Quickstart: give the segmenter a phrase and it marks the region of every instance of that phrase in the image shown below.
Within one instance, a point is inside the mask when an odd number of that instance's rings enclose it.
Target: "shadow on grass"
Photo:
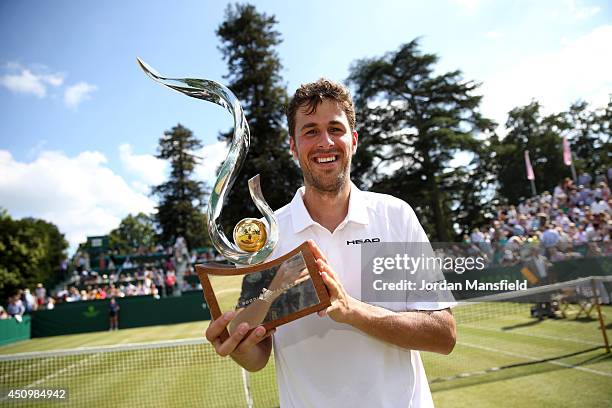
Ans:
[[[588,353],[598,350],[603,349],[602,345],[592,348],[553,357],[538,360],[493,367],[483,370],[472,372],[467,372],[447,377],[441,377],[430,380],[430,384],[432,392],[443,391],[483,384],[501,381],[543,373],[551,372],[571,368],[558,364],[554,364],[555,361]],[[584,365],[607,360],[612,360],[612,353],[609,354],[604,352],[570,365],[577,367]]]
[[[507,331],[517,329],[534,326],[539,324],[543,322],[545,320],[541,320],[535,319],[534,320],[523,323],[521,323],[510,326],[501,327],[502,332],[503,331]]]

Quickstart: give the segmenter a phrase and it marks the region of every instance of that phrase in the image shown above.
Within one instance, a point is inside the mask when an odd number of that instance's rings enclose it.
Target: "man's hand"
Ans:
[[[271,340],[262,343],[263,340],[267,339],[274,333],[275,328],[267,332],[263,326],[258,326],[247,336],[249,329],[249,324],[244,322],[239,324],[230,334],[229,338],[222,343],[220,336],[237,313],[233,311],[225,313],[218,319],[211,322],[205,333],[205,337],[214,347],[217,354],[224,357],[229,355],[239,364],[250,371],[255,371],[261,369],[266,364],[270,354],[271,346]]]
[[[449,309],[440,310],[396,312],[362,302],[348,295],[328,261],[313,241],[308,241],[321,275],[330,294],[331,306],[318,314],[321,316],[328,315],[334,320],[341,323],[346,323],[380,340],[408,349],[429,351],[445,354],[451,353],[456,341],[456,328],[453,316]]]
[[[335,272],[329,264],[326,258],[316,244],[310,239],[308,243],[315,259],[320,273],[327,288],[330,295],[331,306],[324,310],[319,312],[319,316],[324,317],[326,314],[335,321],[341,323],[349,323],[350,319],[356,300],[347,294],[343,286]]]

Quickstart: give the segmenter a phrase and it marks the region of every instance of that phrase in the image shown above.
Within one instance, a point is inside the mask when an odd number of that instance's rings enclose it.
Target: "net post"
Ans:
[[[591,284],[598,316],[599,323],[602,334],[603,335],[606,353],[610,353],[611,351],[609,341],[607,335],[606,328],[604,323],[603,316],[601,311],[599,299],[599,295],[595,281],[595,279],[591,279]]]

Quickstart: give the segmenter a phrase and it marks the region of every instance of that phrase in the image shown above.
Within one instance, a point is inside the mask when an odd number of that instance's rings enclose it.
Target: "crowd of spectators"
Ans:
[[[490,223],[480,228],[474,228],[470,234],[463,237],[463,241],[472,250],[484,254],[491,264],[512,265],[531,257],[544,256],[548,261],[553,262],[588,256],[612,255],[612,219],[611,215],[612,199],[608,183],[601,179],[590,185],[590,176],[581,175],[581,181],[586,184],[575,185],[571,179],[566,178],[554,188],[553,193],[546,191],[539,195],[527,199],[516,205],[501,205],[494,209]]]
[[[87,252],[78,252],[75,256],[75,268],[72,276],[67,285],[55,294],[56,302],[72,302],[85,300],[104,299],[114,297],[120,298],[130,296],[152,295],[156,298],[179,295],[183,292],[202,289],[195,275],[194,264],[220,259],[212,250],[199,252],[194,250],[189,253],[183,239],[179,237],[175,245],[165,248],[160,245],[151,250],[141,248],[126,255],[119,254],[116,250],[101,254],[96,258],[97,268],[91,268],[91,263]]]
[[[32,292],[27,288],[19,291],[8,299],[6,310],[0,306],[0,319],[7,319],[13,317],[19,319],[26,313],[37,310],[52,310],[56,303],[150,295],[156,298],[179,295],[183,292],[202,289],[194,269],[195,264],[214,260],[219,261],[219,256],[211,250],[188,252],[184,241],[180,237],[174,246],[165,248],[160,245],[151,249],[137,248],[127,254],[122,254],[117,251],[109,251],[96,256],[93,269],[88,251],[77,251],[72,260],[73,272],[59,290],[49,293],[40,282]]]
[[[509,266],[528,260],[534,260],[547,263],[588,256],[612,255],[612,196],[608,182],[604,178],[593,182],[588,174],[581,174],[576,185],[567,177],[555,187],[552,194],[548,191],[524,200],[517,205],[499,205],[492,212],[489,223],[463,236],[463,248],[451,247],[450,252],[478,254],[484,257],[489,265]],[[26,312],[43,309],[53,309],[56,303],[135,296],[150,295],[156,298],[177,295],[190,290],[201,290],[201,286],[194,273],[194,265],[198,263],[223,260],[214,251],[188,252],[183,239],[179,238],[174,246],[165,248],[159,245],[151,250],[140,248],[133,251],[128,255],[122,255],[114,251],[103,254],[97,258],[97,268],[92,268],[88,253],[80,250],[73,258],[74,270],[66,285],[51,296],[40,282],[32,292],[27,288],[9,298],[6,310],[0,306],[0,319],[14,317],[18,319]]]
[[[28,288],[19,291],[8,299],[8,303],[6,309],[0,306],[0,320],[14,318],[21,322],[23,314],[31,312],[40,309],[53,309],[55,303],[53,297],[47,296],[47,292],[43,285],[40,282],[36,287],[33,294]]]

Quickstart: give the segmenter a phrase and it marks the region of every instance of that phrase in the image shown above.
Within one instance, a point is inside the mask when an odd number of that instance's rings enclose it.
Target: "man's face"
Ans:
[[[338,192],[350,179],[350,172],[351,158],[356,149],[358,136],[356,131],[351,131],[346,114],[335,101],[324,100],[312,114],[306,114],[307,107],[302,107],[297,110],[294,133],[294,137],[290,139],[290,147],[293,155],[299,162],[304,175],[305,184],[322,192]]]

